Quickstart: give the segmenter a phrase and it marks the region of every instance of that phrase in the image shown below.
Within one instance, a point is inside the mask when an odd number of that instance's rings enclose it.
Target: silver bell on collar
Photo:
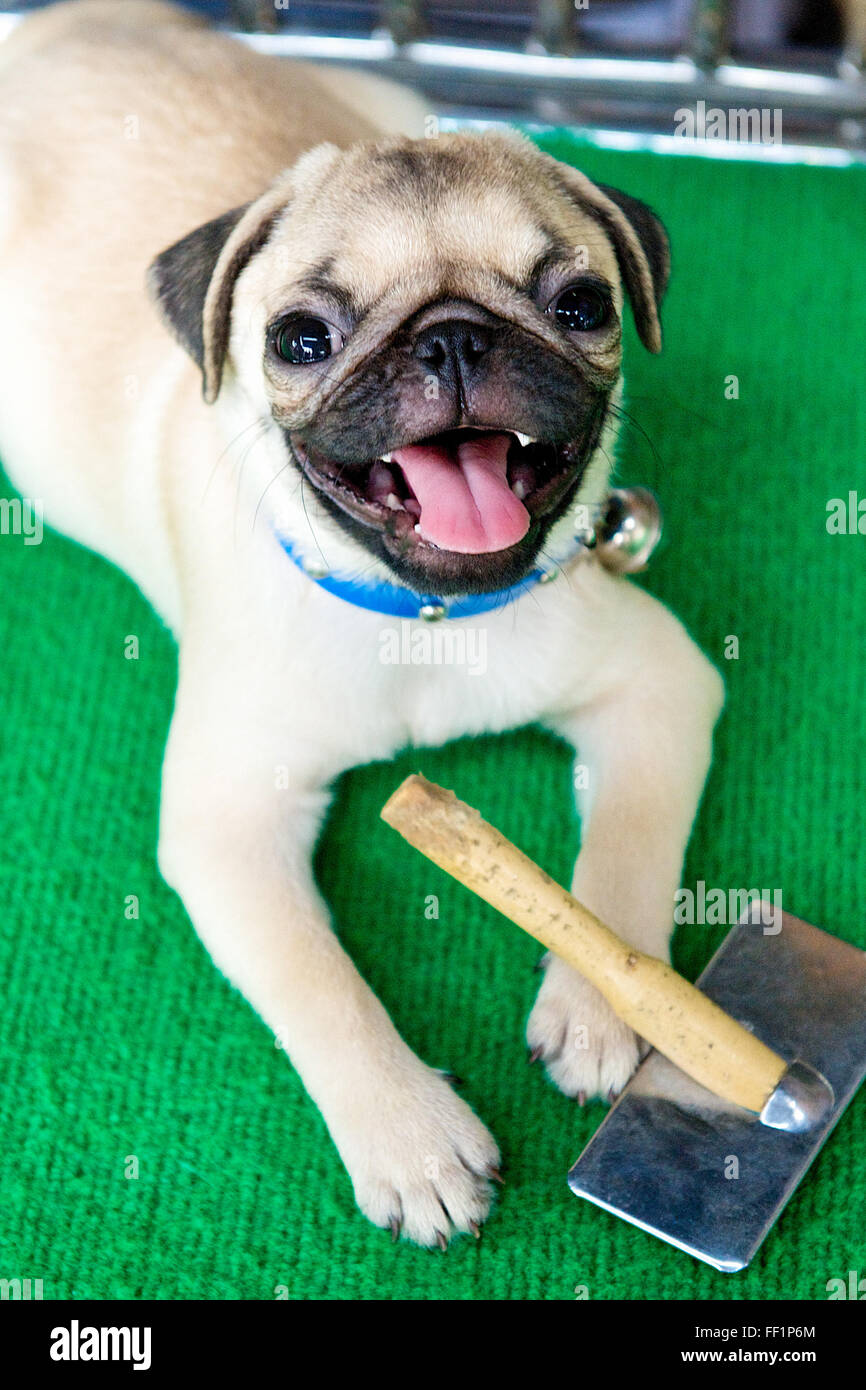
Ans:
[[[603,505],[601,517],[587,546],[607,570],[616,573],[637,573],[646,567],[661,538],[663,525],[660,506],[654,494],[648,489],[641,487],[612,489]]]

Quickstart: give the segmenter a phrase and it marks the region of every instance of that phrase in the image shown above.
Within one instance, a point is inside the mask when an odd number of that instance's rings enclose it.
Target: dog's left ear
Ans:
[[[204,400],[211,405],[219,393],[230,330],[231,306],[236,279],[253,256],[264,246],[290,196],[289,180],[283,175],[261,197],[249,204],[232,210],[200,226],[157,256],[148,269],[148,288],[173,333],[202,371]]]
[[[613,243],[625,287],[630,298],[639,336],[648,350],[658,353],[661,349],[660,303],[668,283],[670,268],[670,246],[666,231],[657,215],[643,202],[608,186],[596,184],[579,171],[558,161],[552,161],[556,168],[558,183],[588,212],[601,222]]]

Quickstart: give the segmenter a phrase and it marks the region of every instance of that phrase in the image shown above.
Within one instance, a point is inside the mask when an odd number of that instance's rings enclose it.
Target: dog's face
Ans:
[[[640,336],[652,351],[660,346],[658,305],[668,274],[668,243],[658,220],[643,204],[597,185],[515,136],[454,134],[427,140],[390,140],[340,151],[327,145],[310,152],[256,202],[200,228],[156,259],[150,283],[171,325],[203,369],[206,401],[216,401],[229,359],[236,384],[264,411],[287,466],[278,485],[314,496],[318,518],[340,529],[416,591],[441,594],[497,589],[518,581],[532,568],[551,528],[573,503],[599,440],[620,374],[623,285],[631,297]]]

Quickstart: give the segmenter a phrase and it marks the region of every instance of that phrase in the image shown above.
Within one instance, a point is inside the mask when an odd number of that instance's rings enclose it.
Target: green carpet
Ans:
[[[579,1285],[594,1299],[824,1298],[827,1279],[866,1268],[866,1095],[857,1098],[749,1271],[725,1277],[569,1195],[564,1174],[605,1113],[600,1103],[580,1111],[526,1064],[522,1030],[538,984],[535,945],[422,860],[376,819],[381,804],[400,778],[415,768],[456,789],[559,878],[567,879],[576,845],[566,747],[538,730],[467,742],[355,771],[342,780],[317,865],[345,944],[413,1047],[430,1063],[452,1069],[502,1145],[507,1182],[480,1242],[462,1238],[445,1254],[395,1246],[356,1212],[349,1183],[314,1106],[248,1005],[218,976],[154,864],[159,769],[176,674],[173,645],[128,580],[83,550],[49,533],[40,548],[0,535],[0,623],[3,795],[0,828],[0,1134],[0,1277],[42,1278],[45,1298],[273,1298],[278,1285],[292,1298],[571,1299]],[[670,228],[675,258],[661,358],[648,357],[628,325],[629,406],[639,427],[624,436],[620,477],[655,487],[665,506],[669,538],[645,584],[676,609],[726,676],[729,694],[710,783],[688,858],[685,884],[782,889],[786,908],[866,947],[866,697],[866,536],[827,534],[826,502],[866,483],[865,170],[780,167],[591,150],[555,134],[545,147],[657,206]],[[677,932],[676,963],[694,977],[725,929],[693,925]],[[124,637],[140,636],[140,660],[124,660]],[[425,895],[440,895],[439,921],[424,919]],[[391,889],[381,891],[385,859],[398,866]],[[723,659],[727,636],[739,637],[739,659]],[[727,376],[739,378],[739,400],[724,399]],[[138,919],[125,916],[129,894],[140,902]]]

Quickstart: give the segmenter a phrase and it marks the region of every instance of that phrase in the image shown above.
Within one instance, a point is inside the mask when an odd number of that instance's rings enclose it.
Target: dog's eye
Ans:
[[[339,330],[322,320],[311,317],[299,317],[283,322],[276,330],[273,340],[275,351],[281,359],[291,364],[300,365],[321,361],[329,357],[343,346],[343,339]]]
[[[611,302],[609,297],[600,289],[590,285],[572,285],[561,292],[554,300],[549,309],[560,326],[568,332],[588,332],[597,330],[607,323],[611,314]]]

